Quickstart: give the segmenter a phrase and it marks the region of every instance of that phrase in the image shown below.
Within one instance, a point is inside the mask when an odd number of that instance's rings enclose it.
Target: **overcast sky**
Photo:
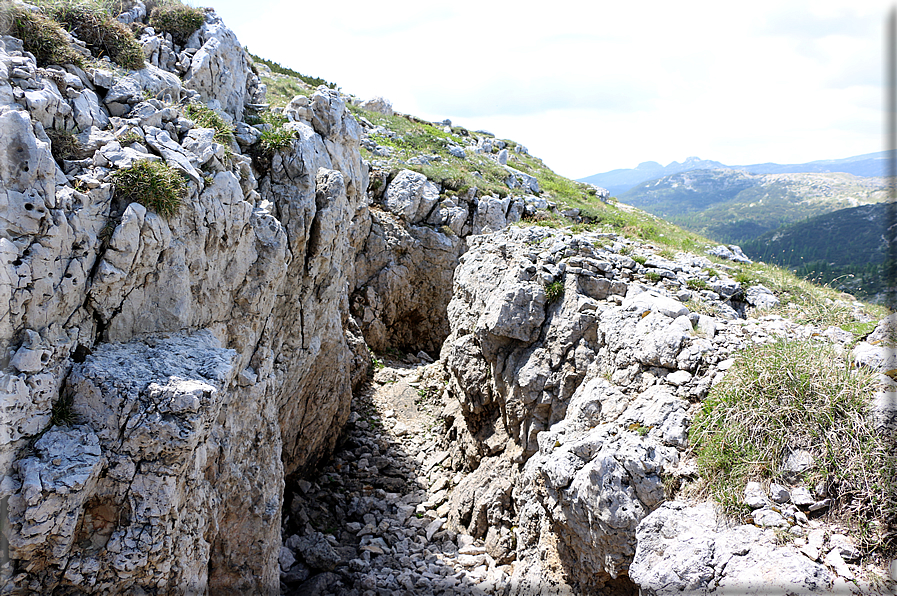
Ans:
[[[651,160],[665,164],[694,156],[738,166],[762,162],[793,163],[846,157],[883,150],[883,53],[885,18],[894,1],[872,0],[755,1],[750,3],[712,1],[590,2],[559,0],[535,3],[476,0],[431,1],[343,0],[338,3],[277,0],[208,0],[254,54],[338,84],[343,91],[366,99],[379,95],[391,100],[396,110],[432,120],[449,119],[468,128],[486,130],[521,143],[557,172],[574,179]]]

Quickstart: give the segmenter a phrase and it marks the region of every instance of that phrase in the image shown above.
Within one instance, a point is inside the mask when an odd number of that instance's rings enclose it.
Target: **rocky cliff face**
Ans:
[[[435,481],[437,500],[417,501],[433,522],[417,523],[428,541],[459,541],[453,548],[491,562],[490,589],[519,594],[633,590],[632,578],[649,591],[663,574],[639,572],[668,545],[642,533],[676,523],[676,508],[664,506],[665,480],[694,474],[684,463],[688,422],[696,404],[731,363],[729,356],[752,340],[818,336],[842,345],[853,338],[776,318],[739,322],[750,306],[770,306],[777,299],[764,287],[743,288],[727,275],[707,275],[708,259],[681,253],[672,261],[618,235],[507,226],[547,201],[530,196],[483,196],[473,187],[450,197],[438,183],[410,170],[371,174],[359,151],[372,127],[349,114],[344,96],[323,86],[283,109],[288,140],[270,152],[259,149],[267,124],[249,124],[246,115],[263,110],[265,91],[233,33],[209,10],[203,25],[182,44],[145,26],[139,38],[148,66],[131,72],[97,59],[85,67],[40,65],[16,37],[0,37],[0,496],[3,513],[2,593],[280,593],[288,580],[324,568],[328,579],[310,579],[325,592],[340,569],[356,594],[368,589],[359,560],[330,553],[307,524],[282,547],[281,528],[301,507],[284,512],[284,490],[328,460],[345,428],[359,429],[350,402],[372,366],[368,347],[441,355],[421,382],[444,400],[442,447],[422,458],[432,470],[451,467],[453,474]],[[144,161],[168,164],[186,181],[186,197],[170,217],[122,197],[115,174]],[[233,127],[233,136],[202,125],[187,105],[208,107]],[[718,316],[698,315],[682,304],[695,294],[715,303]],[[382,509],[408,522],[413,508],[394,497]],[[139,2],[119,20],[146,24],[146,11]],[[369,522],[360,500],[339,515]],[[829,581],[818,563],[802,561],[808,572]],[[885,357],[869,344],[865,357],[884,366]],[[707,279],[702,291],[685,289],[689,278]],[[342,532],[356,549],[363,534]],[[730,540],[715,524],[716,540]],[[534,177],[524,191],[539,192]],[[398,491],[404,481],[383,484]]]
[[[121,77],[101,62],[91,69],[39,67],[15,38],[3,38],[2,75],[3,253],[5,304],[3,325],[4,365],[4,496],[9,502],[9,555],[18,573],[9,579],[18,591],[46,592],[64,585],[86,587],[97,593],[151,588],[165,592],[278,592],[279,515],[284,476],[307,467],[332,450],[349,407],[354,362],[347,296],[355,256],[345,238],[365,195],[366,173],[358,154],[359,130],[336,92],[316,94],[310,121],[294,123],[295,140],[273,159],[269,171],[254,170],[238,143],[218,144],[211,133],[185,118],[178,102],[198,98],[238,123],[245,105],[258,99],[257,82],[233,34],[212,12],[183,48],[174,46],[170,38],[145,32],[141,42],[151,65]],[[161,160],[177,167],[188,180],[189,193],[176,216],[165,218],[137,203],[123,204],[116,196],[111,174],[137,160]],[[78,133],[81,159],[54,162],[48,129]],[[70,409],[77,424],[64,431],[51,424],[54,410]]]
[[[700,279],[709,260],[680,252],[673,261],[644,251],[640,263],[620,253],[628,240],[596,234],[571,235],[537,228],[516,228],[473,240],[455,275],[455,291],[448,310],[452,329],[441,355],[450,378],[446,390],[446,442],[454,468],[470,471],[451,494],[448,523],[455,531],[481,539],[496,563],[515,561],[508,585],[511,594],[582,593],[633,593],[636,585],[645,594],[712,593],[718,588],[747,594],[776,585],[799,592],[829,589],[842,570],[833,573],[821,562],[821,545],[813,553],[778,547],[769,527],[791,527],[793,536],[806,536],[807,512],[828,506],[806,492],[803,502],[785,493],[785,509],[768,510],[769,498],[753,506],[755,525],[732,530],[713,513],[676,504],[661,506],[681,480],[694,477],[696,470],[688,450],[688,424],[711,386],[721,380],[735,352],[755,343],[816,338],[847,350],[854,336],[839,329],[800,325],[776,316],[745,320],[739,311],[777,301],[762,285],[743,291],[725,273],[712,283],[713,290],[688,290],[687,279]],[[701,296],[717,304],[715,316],[691,312],[683,302]],[[877,415],[887,420],[894,414],[883,393]],[[876,370],[884,371],[883,348],[877,348]]]

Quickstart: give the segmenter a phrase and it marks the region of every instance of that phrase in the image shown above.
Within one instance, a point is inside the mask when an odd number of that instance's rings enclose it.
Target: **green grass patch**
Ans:
[[[260,79],[267,87],[266,100],[272,107],[286,107],[292,99],[298,95],[311,96],[316,89],[307,85],[300,80],[286,76],[275,74],[272,76],[261,74]]]
[[[686,285],[689,289],[696,290],[703,290],[707,288],[707,284],[704,280],[697,278],[691,278],[686,281]]]
[[[867,547],[880,545],[887,520],[894,521],[897,510],[897,463],[884,438],[876,434],[868,400],[874,389],[874,379],[871,371],[851,367],[828,344],[800,341],[780,342],[752,347],[741,353],[721,383],[713,387],[691,424],[689,438],[706,490],[731,513],[745,512],[740,501],[747,481],[783,481],[783,461],[794,450],[808,450],[814,457],[816,465],[804,473],[804,480],[811,488],[821,481],[826,483],[835,502],[833,511],[856,529],[856,538]]]
[[[191,7],[176,1],[169,1],[154,7],[149,14],[149,25],[156,30],[171,34],[175,44],[183,46],[193,33],[203,25],[205,17],[205,11],[201,8]]]
[[[560,281],[555,281],[545,285],[544,289],[546,297],[546,304],[552,304],[560,300],[564,294],[564,284]]]
[[[99,2],[77,2],[73,0],[44,2],[45,8],[51,17],[65,27],[72,35],[85,42],[94,57],[108,56],[111,60],[124,68],[138,70],[144,68],[145,62],[143,51],[130,28],[116,20],[111,11],[111,7]]]
[[[112,174],[115,187],[115,197],[128,202],[138,202],[167,219],[176,214],[187,194],[187,188],[184,178],[177,169],[162,162],[156,161],[138,161],[128,168],[117,170]]]
[[[18,4],[6,3],[2,10],[8,11],[8,22],[2,31],[22,40],[24,49],[34,54],[38,65],[42,67],[51,64],[75,64],[80,66],[84,65],[83,57],[68,44],[68,37],[60,25],[47,15],[40,11],[32,11]]]
[[[802,324],[813,324],[821,327],[849,325],[855,323],[866,323],[870,319],[881,319],[890,313],[885,306],[860,302],[862,308],[857,310],[852,306],[854,298],[828,286],[815,284],[798,276],[786,269],[760,262],[749,264],[740,265],[734,278],[744,285],[761,284],[768,288],[779,298],[780,302],[771,312],[785,317]]]
[[[290,145],[294,136],[293,131],[280,128],[275,128],[271,130],[262,131],[260,136],[259,143],[260,151],[268,157],[272,157],[276,151],[284,149]]]
[[[214,110],[200,103],[193,102],[188,104],[185,108],[185,113],[198,127],[205,128],[211,128],[216,131],[214,137],[215,141],[228,146],[233,139],[233,134],[234,128],[219,114]]]

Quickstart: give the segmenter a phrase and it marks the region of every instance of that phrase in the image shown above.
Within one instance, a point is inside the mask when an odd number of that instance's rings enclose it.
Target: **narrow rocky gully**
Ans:
[[[502,565],[488,554],[482,541],[446,528],[450,491],[464,476],[447,467],[449,452],[441,448],[437,416],[442,407],[442,369],[426,364],[430,357],[422,352],[418,355],[391,355],[376,360],[372,378],[353,399],[352,414],[342,442],[331,460],[312,478],[287,484],[284,502],[283,539],[280,560],[283,594],[302,595],[503,594],[511,574],[511,565]]]

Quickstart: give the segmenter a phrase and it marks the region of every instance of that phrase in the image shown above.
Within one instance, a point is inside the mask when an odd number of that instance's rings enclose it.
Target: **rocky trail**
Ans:
[[[440,438],[435,430],[442,405],[438,367],[407,361],[420,359],[409,355],[400,360],[391,360],[376,371],[370,383],[355,397],[344,443],[316,477],[287,487],[280,560],[283,594],[399,595],[406,594],[484,595],[504,593],[512,570],[510,565],[499,565],[486,551],[483,541],[445,528],[449,507],[448,494],[464,476],[449,469],[449,452],[440,448]]]

